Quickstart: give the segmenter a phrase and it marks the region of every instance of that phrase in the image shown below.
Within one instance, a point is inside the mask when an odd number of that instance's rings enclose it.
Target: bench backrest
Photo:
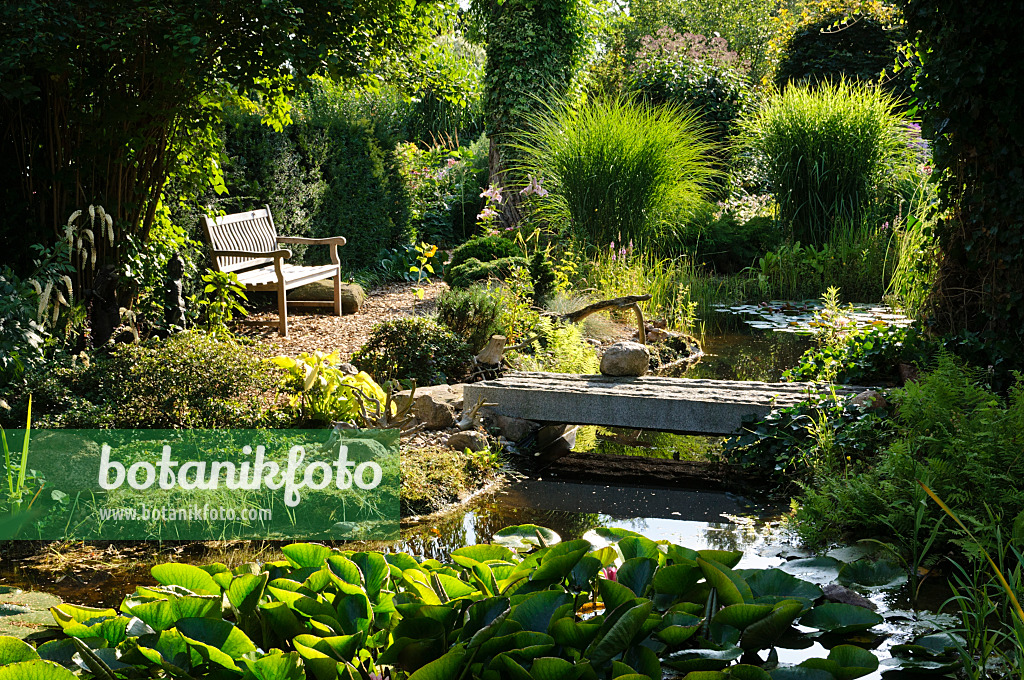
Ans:
[[[218,217],[214,219],[204,216],[203,221],[207,240],[214,250],[240,250],[260,252],[270,252],[278,249],[276,231],[268,205],[261,209]],[[213,260],[214,270],[226,272],[238,271],[273,262],[273,258],[214,257]]]

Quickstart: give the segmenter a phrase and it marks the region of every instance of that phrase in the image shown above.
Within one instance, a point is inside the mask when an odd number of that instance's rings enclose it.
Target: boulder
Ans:
[[[606,349],[601,360],[600,371],[603,375],[616,376],[641,376],[647,373],[650,363],[650,353],[647,347],[636,342],[626,341],[613,344]]]
[[[501,435],[510,441],[516,443],[520,442],[533,433],[540,429],[541,425],[535,421],[502,415],[494,413],[488,409],[482,409],[481,414],[486,417],[488,422],[499,430]]]
[[[333,281],[328,279],[299,286],[288,293],[289,300],[297,300],[332,301],[334,296]],[[340,289],[343,314],[354,314],[359,312],[365,300],[365,290],[357,283],[342,283]]]
[[[878,392],[874,390],[867,390],[858,394],[849,401],[850,406],[870,410],[879,410],[884,409],[887,405],[885,398]]]
[[[822,590],[825,598],[832,602],[847,604],[868,608],[873,611],[877,609],[877,605],[855,591],[835,583],[823,586]]]
[[[428,430],[444,429],[454,426],[463,407],[463,385],[456,385],[452,386],[445,384],[416,389],[411,412],[418,422]],[[396,394],[394,400],[399,409],[403,409],[408,402],[410,391],[406,390]]]
[[[451,449],[458,451],[462,451],[468,449],[475,452],[484,450],[488,448],[487,436],[480,432],[471,430],[471,431],[458,432],[450,436],[447,441],[447,446]]]

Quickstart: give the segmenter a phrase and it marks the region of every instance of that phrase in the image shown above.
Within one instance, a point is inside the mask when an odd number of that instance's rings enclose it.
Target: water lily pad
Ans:
[[[16,589],[11,592],[0,595],[0,605],[5,611],[0,613],[0,635],[22,638],[56,624],[48,609],[61,604],[61,600],[55,596],[45,593],[29,591],[25,592]]]
[[[909,579],[904,569],[893,563],[886,560],[873,561],[863,559],[843,565],[838,575],[838,581],[845,585],[854,585],[869,589],[879,589],[892,588],[903,584]]]
[[[866,608],[853,605],[838,603],[826,603],[815,607],[805,614],[800,620],[800,624],[812,628],[836,634],[846,634],[866,630],[883,622],[882,616]]]
[[[830,583],[836,579],[844,563],[830,557],[816,557],[812,558],[792,560],[780,565],[779,569],[804,580],[819,584]]]
[[[557,533],[550,529],[532,524],[525,524],[507,527],[495,533],[492,538],[493,543],[507,547],[513,550],[526,550],[543,544],[549,546],[561,542],[561,538]]]
[[[764,569],[741,570],[737,571],[750,587],[756,602],[760,604],[769,604],[788,599],[793,599],[799,601],[807,608],[816,600],[822,596],[822,589],[814,583],[800,579],[795,576],[780,569]]]

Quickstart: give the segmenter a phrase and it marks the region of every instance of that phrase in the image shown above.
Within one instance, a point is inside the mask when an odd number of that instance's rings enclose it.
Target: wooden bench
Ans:
[[[273,291],[277,292],[279,316],[278,327],[280,335],[288,337],[287,291],[305,284],[330,278],[334,281],[334,301],[292,301],[293,306],[333,306],[335,315],[341,315],[341,274],[337,248],[346,244],[345,237],[320,238],[282,237],[277,235],[269,207],[263,209],[227,215],[213,219],[204,216],[203,220],[207,240],[212,249],[213,269],[222,272],[234,272],[247,291]],[[288,264],[283,261],[292,255],[290,250],[280,248],[278,244],[313,244],[329,246],[331,265],[305,266]]]

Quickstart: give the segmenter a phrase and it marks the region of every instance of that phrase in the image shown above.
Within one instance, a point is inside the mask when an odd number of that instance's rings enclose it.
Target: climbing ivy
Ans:
[[[579,71],[586,52],[587,23],[590,4],[587,0],[476,0],[474,11],[481,14],[487,41],[484,107],[488,134],[491,139],[491,178],[495,184],[503,185],[509,180],[505,176],[510,151],[502,146],[506,135],[521,125],[524,116],[539,109],[544,102],[564,96],[573,88],[573,78]]]
[[[939,182],[942,212],[936,228],[942,259],[934,294],[936,326],[943,331],[982,333],[1007,356],[1020,357],[1024,342],[1024,251],[1021,239],[1024,228],[1024,94],[1018,65],[1024,61],[1024,0],[980,0],[966,5],[957,0],[902,0],[909,34],[915,38],[912,55],[922,63],[915,79],[915,93],[925,136],[933,140],[935,175]]]

